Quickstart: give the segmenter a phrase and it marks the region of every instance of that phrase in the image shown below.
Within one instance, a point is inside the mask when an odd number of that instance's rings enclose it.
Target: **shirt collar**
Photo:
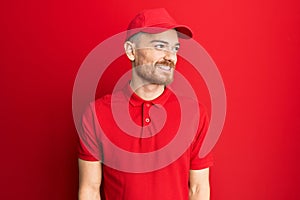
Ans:
[[[146,102],[150,102],[152,104],[157,104],[164,105],[168,99],[171,93],[171,92],[166,86],[163,93],[158,97],[152,100],[146,101],[148,100],[144,100],[135,93],[130,86],[129,82],[124,88],[123,90],[127,99],[128,99],[131,105],[136,106],[140,106],[144,103]]]

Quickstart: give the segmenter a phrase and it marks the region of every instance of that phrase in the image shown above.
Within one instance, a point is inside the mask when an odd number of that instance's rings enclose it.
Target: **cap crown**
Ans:
[[[169,14],[164,8],[157,8],[155,9],[151,9],[145,10],[137,14],[128,26],[127,39],[139,32],[156,33],[162,32],[163,30],[170,29],[175,29],[182,34],[178,36],[187,39],[185,38],[190,38],[192,37],[192,33],[191,29],[187,26],[183,25],[179,25]]]

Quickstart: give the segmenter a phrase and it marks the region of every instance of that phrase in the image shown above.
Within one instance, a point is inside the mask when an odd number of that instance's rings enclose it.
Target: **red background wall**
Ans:
[[[295,0],[277,1],[266,0],[226,1],[217,0],[209,1],[162,1],[155,0],[147,2],[137,1],[107,1],[103,4],[99,1],[39,1],[35,0],[23,1],[2,1],[0,6],[1,50],[0,70],[1,100],[1,132],[0,149],[2,153],[0,168],[0,199],[63,200],[76,199],[78,183],[76,152],[76,131],[73,124],[71,102],[73,85],[77,71],[87,54],[103,40],[125,29],[130,20],[140,9],[165,6],[177,21],[187,23],[195,31],[195,39],[204,46],[218,66],[224,80],[227,94],[228,108],[225,126],[220,139],[215,149],[216,162],[211,171],[212,200],[266,200],[299,199],[300,169],[299,153],[300,125],[300,71],[299,67],[300,33],[300,2]]]

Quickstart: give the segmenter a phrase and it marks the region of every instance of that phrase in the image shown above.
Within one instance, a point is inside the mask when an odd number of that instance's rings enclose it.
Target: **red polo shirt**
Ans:
[[[197,157],[208,127],[208,119],[207,114],[203,106],[188,98],[178,98],[170,89],[166,88],[161,96],[151,101],[146,101],[134,94],[129,85],[123,90],[112,95],[105,96],[89,106],[83,117],[81,130],[79,132],[80,139],[79,152],[79,158],[84,160],[93,161],[101,160],[103,164],[102,173],[103,173],[101,187],[101,199],[110,200],[188,200],[188,192],[189,170],[203,169],[211,166],[213,162],[211,154],[201,159]],[[184,107],[189,110],[188,117],[182,109]]]

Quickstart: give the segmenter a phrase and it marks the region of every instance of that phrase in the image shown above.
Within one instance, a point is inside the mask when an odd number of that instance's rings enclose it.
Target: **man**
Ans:
[[[180,102],[175,94],[166,86],[173,81],[175,67],[177,60],[177,55],[180,45],[178,37],[185,39],[192,37],[192,32],[187,26],[179,25],[172,19],[164,8],[146,10],[140,13],[133,19],[128,28],[127,40],[124,45],[126,54],[132,65],[132,76],[130,81],[124,89],[112,95],[108,95],[98,100],[89,107],[83,117],[80,135],[79,158],[79,200],[175,200],[208,200],[210,195],[209,178],[209,168],[212,164],[212,159],[210,154],[201,160],[198,155],[200,149],[208,127],[208,119],[205,111],[202,106],[187,98]],[[177,142],[175,148],[168,150],[166,155],[162,156],[158,153],[156,157],[142,162],[132,159],[125,159],[110,146],[110,141],[127,152],[131,152],[143,155],[155,151],[160,152],[170,143],[177,139],[177,132],[180,123],[188,124],[183,131],[187,139],[192,134],[191,140],[182,138],[182,142]],[[180,105],[192,105],[189,119],[181,119]],[[114,118],[121,117],[126,123],[117,124]],[[200,116],[191,112],[199,105]],[[184,145],[184,151],[177,156],[177,149]],[[122,129],[127,127],[126,132]],[[161,165],[165,161],[169,162]]]

